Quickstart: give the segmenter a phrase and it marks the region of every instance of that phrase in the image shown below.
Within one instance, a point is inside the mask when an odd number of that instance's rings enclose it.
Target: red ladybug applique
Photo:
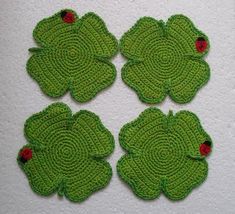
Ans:
[[[211,151],[211,143],[208,141],[207,141],[202,144],[200,146],[199,150],[202,156],[207,156]]]
[[[196,41],[195,43],[196,49],[199,53],[200,51],[200,53],[205,51],[207,47],[207,42],[203,37],[199,37]]]
[[[61,13],[61,17],[64,22],[67,23],[74,23],[75,21],[75,16],[72,12],[62,11]]]
[[[29,148],[24,148],[20,153],[19,155],[20,157],[21,162],[25,163],[29,160],[31,159],[33,154],[32,155],[32,150]]]

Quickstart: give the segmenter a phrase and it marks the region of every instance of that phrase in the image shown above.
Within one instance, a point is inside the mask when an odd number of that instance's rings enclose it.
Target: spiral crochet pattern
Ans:
[[[51,105],[41,112],[30,117],[25,124],[25,135],[29,143],[22,148],[19,153],[17,159],[19,165],[28,177],[29,183],[33,191],[41,195],[46,196],[50,195],[57,191],[60,196],[66,196],[70,201],[79,202],[84,200],[94,192],[106,186],[110,181],[112,174],[112,170],[108,162],[102,160],[113,152],[114,146],[114,140],[111,134],[102,124],[99,118],[93,113],[83,110],[72,116],[71,110],[64,103],[56,103]]]
[[[33,32],[33,36],[35,40],[40,47],[28,49],[33,53],[27,63],[27,70],[30,76],[37,81],[44,93],[52,97],[59,97],[66,93],[69,89],[73,98],[79,102],[86,102],[92,99],[99,92],[113,83],[116,76],[116,69],[109,59],[115,55],[117,51],[117,42],[114,36],[108,32],[104,22],[95,14],[90,12],[80,18],[77,15],[73,10],[65,9],[48,18],[46,18],[39,22]]]
[[[170,112],[166,117],[158,108],[150,108],[146,110],[134,121],[125,125],[121,130],[119,136],[120,145],[128,152],[118,161],[117,168],[118,172],[121,178],[130,185],[136,195],[144,199],[156,199],[162,191],[170,200],[179,200],[184,198],[190,193],[192,189],[200,184],[206,179],[208,171],[208,166],[205,157],[209,154],[212,143],[211,139],[203,129],[196,115],[187,111],[181,111],[174,115]]]
[[[177,103],[187,103],[191,101],[201,87],[206,84],[209,79],[210,71],[208,64],[202,59],[209,49],[209,42],[207,36],[196,28],[188,18],[182,15],[174,15],[168,19],[166,24],[162,21],[158,21],[150,17],[143,17],[127,32],[122,36],[120,43],[121,53],[129,60],[122,69],[122,78],[125,83],[136,91],[139,97],[143,102],[150,103],[159,103],[163,101],[167,94]]]

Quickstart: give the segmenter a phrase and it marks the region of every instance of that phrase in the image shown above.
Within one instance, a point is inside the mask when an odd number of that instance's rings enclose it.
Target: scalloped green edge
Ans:
[[[122,172],[119,167],[119,164],[123,161],[125,157],[129,156],[134,157],[138,156],[138,154],[133,154],[132,151],[128,150],[123,136],[128,128],[136,124],[141,120],[142,120],[143,115],[149,112],[154,111],[159,111],[166,116],[160,109],[153,107],[149,107],[149,108],[140,113],[140,115],[134,120],[124,125],[121,129],[119,133],[119,141],[120,145],[126,153],[118,160],[116,167],[117,172],[122,181],[128,184],[131,188],[134,194],[138,197],[144,200],[152,200],[156,199],[160,197],[162,192],[168,199],[169,199],[173,201],[177,201],[185,199],[192,191],[192,190],[200,185],[206,180],[208,173],[208,167],[207,168],[206,175],[205,173],[204,179],[202,179],[198,182],[194,184],[191,188],[189,188],[185,195],[180,198],[178,198],[170,197],[168,193],[164,189],[165,183],[163,180],[160,184],[160,188],[161,190],[159,194],[155,196],[151,197],[147,197],[143,195],[138,194],[136,187],[128,177],[124,174]],[[201,123],[197,116],[193,113],[189,111],[185,110],[181,110],[175,114],[175,116],[183,112],[187,112],[197,117],[198,123],[199,128],[207,135],[208,139],[212,142],[212,140],[208,134],[201,128]],[[196,158],[194,159],[200,159],[208,166],[207,160],[206,162],[205,160],[205,158],[206,157]],[[169,114],[173,113],[170,109]],[[213,148],[213,142],[210,147]]]
[[[138,97],[143,103],[152,104],[158,104],[164,101],[167,96],[171,96],[170,97],[175,103],[184,104],[191,102],[195,97],[197,93],[201,88],[207,84],[210,78],[210,68],[206,61],[201,58],[205,57],[208,54],[210,46],[209,38],[203,32],[198,29],[197,30],[197,31],[202,33],[206,39],[208,43],[207,49],[204,52],[201,56],[202,57],[191,57],[192,59],[196,59],[202,62],[206,63],[207,67],[208,75],[204,82],[202,84],[198,84],[191,99],[189,99],[185,101],[179,101],[175,96],[170,93],[167,87],[164,88],[164,96],[163,96],[158,99],[149,99],[144,97],[138,87],[131,83],[125,78],[125,71],[126,67],[130,64],[135,64],[141,62],[137,57],[133,57],[123,52],[123,41],[125,37],[129,32],[134,31],[136,31],[138,27],[140,21],[151,18],[152,19],[154,18],[146,16],[145,16],[141,18],[128,30],[128,31],[124,33],[120,40],[119,47],[119,49],[121,53],[124,57],[128,59],[127,63],[125,63],[121,70],[121,75],[123,82],[136,92]],[[177,16],[181,16],[185,17],[184,15],[180,14],[175,14],[177,15],[173,15],[163,24],[165,24],[173,19]],[[189,19],[190,22],[194,28],[192,28],[194,32],[196,28],[194,23]],[[162,20],[158,21],[159,20],[153,19],[160,25],[162,25],[163,21]]]
[[[103,30],[111,37],[115,43],[115,50],[113,50],[109,57],[106,56],[94,57],[98,60],[105,63],[111,67],[112,69],[113,74],[112,79],[111,79],[102,85],[100,85],[99,89],[95,92],[93,93],[91,97],[87,99],[79,98],[74,95],[74,91],[72,90],[73,86],[73,85],[70,80],[67,83],[67,88],[64,90],[60,90],[62,91],[58,94],[51,93],[45,90],[42,84],[38,82],[34,76],[29,70],[29,58],[26,64],[26,69],[31,78],[35,80],[39,86],[42,92],[48,96],[53,97],[51,98],[56,98],[60,97],[64,95],[68,92],[70,91],[70,94],[73,99],[78,102],[82,103],[89,102],[101,92],[105,89],[110,87],[114,82],[116,78],[117,74],[117,72],[116,68],[114,64],[107,59],[109,59],[113,58],[118,52],[118,42],[115,36],[109,31],[108,30],[106,23],[98,15],[93,12],[89,12],[82,16],[82,18],[84,18],[89,15],[94,15],[100,18],[100,20],[103,24],[104,26]],[[35,31],[38,25],[49,18],[50,18],[62,12],[63,11],[70,11],[74,12],[75,16],[78,17],[77,13],[71,9],[65,8],[54,14],[50,16],[45,18],[38,22],[33,31],[33,37],[35,37]],[[35,40],[36,44],[40,47],[33,48],[29,48],[29,51],[32,52],[39,50],[44,47],[44,46],[43,42]],[[78,23],[78,27],[80,24],[82,23]]]
[[[43,114],[49,109],[47,108],[52,108],[55,106],[59,106],[65,108],[68,112],[69,116],[68,121],[72,123],[75,116],[77,117],[77,116],[81,114],[88,113],[94,116],[94,118],[98,123],[100,128],[104,130],[109,134],[110,138],[110,151],[105,154],[101,156],[91,156],[95,159],[99,160],[99,162],[105,165],[109,170],[109,179],[102,186],[98,186],[87,194],[86,197],[80,198],[78,200],[74,200],[68,197],[68,196],[65,190],[63,193],[60,193],[60,190],[64,188],[63,178],[61,176],[60,181],[60,185],[56,186],[47,194],[37,191],[37,189],[32,184],[28,178],[28,181],[32,191],[41,196],[49,196],[57,192],[59,196],[60,196],[64,195],[69,201],[74,202],[82,202],[86,200],[88,198],[94,193],[101,189],[102,189],[107,186],[110,182],[113,174],[111,166],[107,161],[103,160],[103,158],[108,157],[113,152],[115,145],[114,137],[113,136],[109,130],[103,125],[100,119],[95,113],[85,110],[81,110],[73,115],[71,109],[65,104],[61,102],[57,102],[50,105],[48,107],[41,111],[37,113],[32,115],[31,117],[27,119],[25,123],[25,127],[39,115]],[[22,147],[19,151],[17,155],[17,162],[23,172],[24,172],[24,163],[23,165],[19,158],[19,154],[25,147],[30,148],[41,148],[38,142],[32,141],[27,135],[24,131],[25,137],[27,139],[28,143]],[[25,176],[27,177],[26,173]]]

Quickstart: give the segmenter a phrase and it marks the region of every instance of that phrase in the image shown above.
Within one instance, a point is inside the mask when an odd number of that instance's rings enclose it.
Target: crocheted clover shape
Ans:
[[[158,21],[150,17],[142,17],[129,31],[125,33],[121,39],[120,44],[121,53],[128,58],[128,62],[122,67],[122,78],[125,83],[136,91],[141,101],[148,103],[159,103],[163,101],[167,94],[177,103],[187,103],[191,101],[201,87],[209,81],[210,71],[208,64],[202,59],[209,50],[209,42],[207,36],[196,28],[188,18],[182,15],[174,15],[168,19],[166,24],[162,21]]]
[[[208,171],[208,166],[205,157],[211,152],[212,142],[208,135],[203,129],[197,117],[193,113],[186,111],[179,111],[174,117],[171,111],[166,117],[159,109],[154,108],[150,108],[146,110],[134,121],[125,125],[120,132],[119,138],[121,146],[128,152],[118,161],[117,170],[119,175],[133,190],[135,194],[143,199],[156,199],[162,191],[170,200],[179,200],[184,198],[190,193],[192,189],[200,184],[206,179]]]
[[[108,162],[102,159],[112,153],[114,146],[114,140],[111,134],[102,124],[99,118],[94,113],[84,110],[81,111],[72,116],[71,110],[64,103],[56,103],[51,105],[41,112],[30,117],[25,124],[25,135],[29,143],[22,148],[19,153],[17,159],[18,163],[28,178],[32,190],[37,193],[44,196],[48,196],[57,191],[60,196],[66,196],[70,201],[79,202],[84,200],[94,192],[106,186],[110,181],[112,174],[112,170]]]
[[[37,81],[44,93],[52,97],[58,97],[64,95],[69,89],[72,96],[77,102],[86,102],[92,99],[99,92],[113,83],[116,76],[116,70],[114,65],[111,62],[107,61],[117,53],[117,41],[113,35],[109,33],[103,21],[95,13],[90,12],[80,18],[77,15],[74,11],[67,9],[59,12],[54,15],[39,22],[33,32],[33,36],[35,40],[40,47],[28,49],[33,53],[27,63],[27,71],[32,78]]]

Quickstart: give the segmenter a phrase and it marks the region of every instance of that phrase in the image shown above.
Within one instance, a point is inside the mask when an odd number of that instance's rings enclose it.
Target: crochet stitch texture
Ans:
[[[79,18],[75,12],[69,9],[65,9],[48,18],[46,18],[39,22],[33,32],[33,36],[35,40],[40,47],[28,49],[33,53],[27,63],[27,71],[32,78],[37,81],[44,93],[52,97],[59,97],[66,93],[66,91],[70,90],[72,97],[79,102],[86,102],[92,99],[99,92],[113,83],[116,76],[116,70],[114,65],[108,60],[117,53],[117,41],[113,35],[109,33],[102,19],[95,14],[90,12],[80,18]]]
[[[166,24],[162,21],[156,20],[150,17],[143,17],[127,32],[122,36],[120,43],[120,48],[121,52],[129,61],[122,67],[122,78],[125,83],[136,91],[141,101],[148,103],[159,103],[163,101],[168,94],[176,103],[187,103],[191,101],[201,87],[206,84],[209,79],[210,71],[208,64],[203,59],[209,48],[209,42],[207,36],[196,28],[189,18],[182,15],[174,15],[168,19]]]
[[[18,163],[28,178],[31,187],[33,191],[41,195],[46,196],[50,195],[57,191],[60,196],[66,196],[70,201],[79,202],[84,200],[94,192],[106,186],[109,182],[112,176],[112,170],[110,164],[103,159],[112,153],[114,146],[114,140],[112,135],[102,124],[99,118],[94,113],[84,110],[77,113],[72,116],[72,113],[68,106],[62,103],[56,103],[51,105],[41,112],[30,117],[26,122],[24,132],[29,143],[22,148],[19,153],[17,159]]]
[[[120,144],[127,153],[118,161],[117,168],[118,173],[123,180],[131,187],[136,195],[144,199],[154,199],[158,197],[162,191],[170,200],[179,200],[185,198],[191,191],[194,188],[200,184],[206,179],[208,171],[208,166],[204,156],[211,150],[207,149],[212,147],[212,142],[209,136],[203,129],[196,115],[187,111],[181,111],[174,115],[170,112],[166,117],[158,108],[150,108],[146,110],[134,121],[125,125],[121,130],[119,136]]]

